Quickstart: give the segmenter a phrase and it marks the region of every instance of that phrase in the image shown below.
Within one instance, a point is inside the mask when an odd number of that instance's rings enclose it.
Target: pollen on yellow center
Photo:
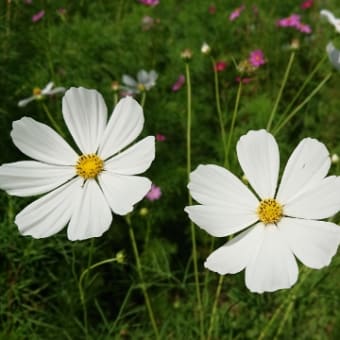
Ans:
[[[35,87],[33,90],[33,95],[36,96],[40,96],[42,92],[42,91],[39,87]]]
[[[77,175],[82,177],[85,179],[95,178],[104,168],[104,163],[102,159],[98,156],[95,154],[86,154],[80,156],[75,166]]]
[[[261,221],[265,224],[277,223],[282,218],[283,214],[283,206],[274,199],[270,198],[269,199],[265,199],[261,201],[256,211],[258,216],[260,220]]]
[[[138,83],[137,87],[139,91],[143,92],[147,89],[145,89],[145,85],[141,83]]]

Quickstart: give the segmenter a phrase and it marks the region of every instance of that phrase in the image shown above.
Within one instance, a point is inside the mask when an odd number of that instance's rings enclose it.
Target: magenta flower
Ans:
[[[310,26],[306,24],[301,23],[296,27],[300,32],[304,33],[309,34],[313,31],[312,30]]]
[[[279,19],[277,23],[278,26],[283,27],[294,27],[296,28],[300,23],[300,16],[297,14],[292,14],[292,15],[286,18]]]
[[[245,6],[243,5],[237,8],[233,11],[232,12],[229,17],[230,22],[231,21],[233,21],[238,17],[239,17],[241,13],[245,8]]]
[[[32,22],[34,22],[34,23],[39,21],[44,17],[45,13],[45,12],[46,11],[42,10],[38,12],[32,16]]]
[[[220,72],[221,72],[227,67],[227,63],[223,61],[217,61],[214,66],[215,71]]]
[[[259,49],[258,49],[251,52],[248,60],[253,67],[257,68],[266,63],[263,52]]]
[[[312,0],[306,0],[300,5],[301,9],[307,9],[313,6],[314,1]]]
[[[184,75],[180,75],[176,81],[172,86],[172,91],[175,92],[181,89],[182,85],[183,86],[185,82],[185,77]]]
[[[147,193],[145,197],[150,201],[154,201],[160,199],[160,198],[162,194],[160,187],[156,186],[157,185],[152,184],[150,191]]]
[[[147,6],[155,6],[159,4],[159,0],[139,0],[139,2]]]
[[[157,133],[155,139],[157,140],[155,141],[162,142],[166,140],[166,137],[164,135]]]
[[[238,83],[242,82],[242,84],[246,84],[250,83],[253,79],[254,78],[247,77],[243,77],[237,76],[235,79],[236,82]]]

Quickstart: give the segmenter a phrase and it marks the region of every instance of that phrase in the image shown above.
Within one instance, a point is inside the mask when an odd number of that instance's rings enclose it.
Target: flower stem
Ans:
[[[84,327],[86,339],[88,338],[88,320],[86,304],[84,291],[82,283],[85,276],[86,275],[87,275],[89,271],[97,267],[107,263],[115,262],[117,258],[111,258],[109,259],[103,260],[96,263],[86,268],[82,273],[79,279],[78,284],[79,293],[82,306],[83,310],[83,317]]]
[[[229,163],[229,153],[231,142],[233,136],[236,119],[238,111],[241,94],[242,88],[242,83],[240,80],[238,87],[233,114],[229,132],[227,145],[226,150],[226,154],[224,166],[227,166]]]
[[[295,51],[292,51],[283,79],[281,85],[280,89],[271,113],[266,127],[267,131],[270,131],[274,117],[276,113],[278,106],[279,103],[281,99],[283,91],[287,82],[288,77],[295,57]]]
[[[210,319],[210,323],[208,331],[208,335],[207,339],[210,340],[211,338],[213,329],[215,325],[216,314],[217,308],[218,303],[223,283],[224,277],[222,274],[219,278],[218,285],[216,291],[215,298],[212,310]]]
[[[59,125],[53,117],[50,112],[48,108],[45,103],[41,102],[41,105],[43,109],[47,116],[47,117],[52,125],[62,137],[65,138],[65,135],[63,131],[60,127]]]
[[[133,228],[132,229],[131,221],[129,216],[127,216],[127,222],[129,226],[129,233],[132,246],[135,258],[137,271],[139,276],[140,282],[140,284],[144,297],[150,320],[151,323],[155,334],[156,339],[160,339],[160,337],[157,325],[155,319],[149,296],[147,290],[144,280],[143,274],[142,271],[142,267],[136,241]]]
[[[146,91],[143,91],[141,96],[141,100],[140,105],[144,108],[146,97]]]
[[[203,315],[202,302],[200,288],[199,277],[198,273],[197,248],[196,240],[195,227],[192,221],[190,221],[191,238],[192,248],[192,256],[194,269],[194,273],[196,292],[197,306],[199,315],[200,325],[200,333],[201,339],[204,339],[204,332]],[[186,74],[187,94],[187,157],[187,176],[189,181],[191,169],[191,127],[192,109],[191,86],[190,69],[189,64],[190,63],[186,62],[185,67]],[[189,192],[188,199],[188,204],[192,206],[192,198]]]
[[[326,76],[312,92],[306,97],[304,101],[300,104],[289,114],[287,116],[274,130],[273,133],[273,135],[275,135],[288,123],[290,119],[304,107],[309,101],[323,86],[331,77],[332,75],[332,73],[330,73],[326,75]]]
[[[215,93],[216,107],[218,115],[219,122],[221,135],[222,142],[224,155],[223,161],[224,165],[226,163],[227,153],[226,139],[223,116],[221,108],[220,97],[219,83],[218,72],[215,67],[215,61],[213,57],[211,57],[213,69],[214,71],[214,79]]]

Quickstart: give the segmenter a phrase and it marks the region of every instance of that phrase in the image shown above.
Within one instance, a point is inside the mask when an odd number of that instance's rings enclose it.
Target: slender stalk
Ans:
[[[327,58],[327,54],[324,54],[323,58],[321,59],[312,71],[305,80],[304,82],[290,103],[285,110],[282,115],[282,119],[277,123],[280,124],[282,120],[288,112],[290,112],[293,105],[295,103],[297,99],[308,84],[315,74],[319,69]]]
[[[215,298],[212,310],[210,319],[210,323],[208,331],[208,335],[207,339],[210,340],[212,339],[212,332],[215,325],[216,314],[218,302],[220,297],[221,290],[223,283],[224,277],[222,274],[219,278],[218,285],[216,291]]]
[[[294,116],[306,105],[309,101],[323,86],[331,77],[332,75],[332,73],[330,73],[326,75],[326,76],[319,84],[305,99],[305,100],[294,109],[273,131],[273,135],[276,135],[289,121]]]
[[[293,308],[295,300],[295,296],[292,296],[292,297],[289,302],[287,307],[285,313],[282,318],[280,324],[278,328],[278,330],[274,338],[274,340],[280,339],[279,338],[283,330],[285,324]]]
[[[204,339],[204,332],[203,315],[202,302],[200,288],[199,277],[198,273],[197,248],[196,240],[195,227],[192,221],[190,221],[191,238],[192,248],[192,255],[194,270],[195,285],[196,289],[197,306],[199,314],[200,326],[200,333],[201,339]],[[192,109],[191,86],[190,69],[189,64],[190,63],[186,62],[185,67],[186,74],[187,94],[187,157],[187,173],[188,179],[190,178],[191,166],[191,129]],[[188,193],[188,204],[192,206],[192,199],[190,193]]]
[[[229,153],[232,137],[233,137],[234,129],[235,124],[238,111],[241,94],[242,88],[242,83],[240,80],[238,87],[233,114],[229,132],[226,150],[226,156],[224,166],[228,165],[229,161]]]
[[[283,79],[281,85],[280,89],[271,113],[266,127],[267,131],[270,131],[274,117],[276,113],[278,106],[279,103],[281,99],[283,91],[287,82],[288,76],[290,72],[295,56],[295,51],[292,51]]]
[[[155,319],[149,296],[147,290],[144,280],[140,258],[134,233],[129,216],[128,215],[127,220],[129,227],[129,233],[132,246],[135,258],[137,271],[139,276],[140,282],[140,284],[144,297],[150,320],[151,323],[155,334],[156,339],[160,339],[160,335],[158,329]]]
[[[85,269],[82,273],[79,279],[78,284],[79,293],[81,302],[83,309],[83,315],[84,327],[86,339],[88,338],[88,320],[86,304],[84,291],[83,286],[82,284],[85,277],[88,273],[91,270],[97,267],[107,263],[115,262],[117,258],[111,258],[109,259],[103,260],[92,265]]]
[[[65,138],[65,135],[63,131],[60,127],[56,120],[53,117],[45,103],[41,102],[41,105],[43,109],[47,116],[47,117],[52,125],[57,131],[61,136]]]
[[[143,91],[141,96],[141,100],[140,104],[143,108],[144,107],[146,98],[146,91]]]
[[[113,100],[113,106],[115,107],[117,105],[118,101],[118,95],[117,91],[114,91]]]
[[[215,60],[212,56],[211,59],[214,72],[214,79],[215,95],[216,107],[218,115],[219,122],[221,135],[222,142],[224,155],[223,158],[223,164],[225,164],[226,163],[227,153],[226,138],[224,124],[223,114],[221,108],[220,98],[219,81],[218,72],[215,67]]]

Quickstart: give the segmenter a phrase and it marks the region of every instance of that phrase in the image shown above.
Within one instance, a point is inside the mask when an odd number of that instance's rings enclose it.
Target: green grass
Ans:
[[[309,136],[320,139],[332,153],[340,153],[339,74],[334,71],[326,59],[302,91],[289,112],[285,112],[308,76],[325,55],[325,46],[329,40],[339,41],[331,26],[319,18],[319,10],[324,7],[336,11],[335,1],[319,1],[310,9],[302,12],[297,1],[277,2],[257,1],[258,15],[254,15],[251,1],[243,1],[247,8],[235,22],[229,22],[228,16],[240,3],[236,1],[174,0],[161,0],[158,6],[151,8],[132,0],[94,1],[35,1],[30,5],[18,0],[3,2],[0,6],[0,82],[1,90],[0,113],[0,162],[5,163],[25,159],[12,143],[10,133],[12,121],[28,116],[50,124],[39,102],[33,102],[21,109],[17,105],[18,101],[30,95],[34,86],[44,87],[51,79],[59,86],[82,86],[96,89],[102,93],[111,112],[113,105],[112,81],[121,81],[122,74],[135,75],[140,69],[155,70],[160,74],[156,86],[148,92],[144,108],[145,124],[143,135],[164,134],[167,141],[157,143],[157,156],[146,176],[163,189],[161,199],[155,202],[141,201],[130,216],[140,254],[143,274],[160,334],[161,339],[200,339],[201,335],[192,257],[189,220],[183,210],[187,203],[186,133],[187,105],[186,86],[177,92],[171,92],[171,87],[180,74],[185,74],[185,63],[179,55],[186,47],[194,51],[190,66],[192,85],[192,170],[199,164],[223,164],[224,156],[214,90],[214,76],[210,58],[199,51],[204,40],[212,47],[212,56],[217,60],[225,60],[229,65],[219,76],[221,108],[226,136],[230,136],[229,169],[242,177],[235,150],[237,139],[249,130],[266,127],[280,88],[291,53],[287,47],[293,38],[300,39],[300,47],[297,51],[273,121],[272,130],[317,87],[328,74],[332,73],[331,78],[276,135],[280,147],[282,168],[299,139]],[[34,198],[13,198],[0,192],[0,339],[129,339],[155,339],[145,304],[128,230],[129,226],[125,217],[114,216],[112,227],[101,238],[79,242],[68,242],[65,231],[47,239],[36,240],[20,235],[14,221],[15,215]],[[225,277],[218,302],[215,324],[212,330],[212,339],[256,339],[262,336],[266,339],[338,339],[340,335],[340,254],[336,254],[329,267],[319,270],[308,270],[301,265],[299,281],[292,289],[259,295],[251,293],[245,288],[243,272]],[[203,268],[204,261],[211,251],[212,238],[196,226],[199,281],[202,300],[204,339],[207,334],[219,276]],[[232,61],[241,62],[253,49],[262,49],[268,62],[253,75],[253,81],[243,86],[233,135],[229,134],[237,91],[235,78],[238,74]],[[288,28],[276,28],[275,21],[294,12],[300,13],[303,21],[312,26],[313,34],[309,36]],[[115,257],[119,251],[124,251],[125,263],[108,263],[89,270],[82,281],[87,319],[87,330],[78,286],[80,277],[87,268],[98,262]],[[57,122],[67,131],[62,119],[60,96],[44,100]],[[142,30],[141,21],[145,14],[157,19],[151,30]],[[41,21],[32,24],[31,16],[43,8],[47,12]],[[65,17],[61,18],[56,11],[61,7],[66,9]],[[339,174],[339,165],[333,165],[330,174]],[[216,14],[210,14],[208,10],[211,3],[216,6]],[[148,214],[141,217],[140,208],[148,208]],[[215,238],[215,248],[226,241]]]

